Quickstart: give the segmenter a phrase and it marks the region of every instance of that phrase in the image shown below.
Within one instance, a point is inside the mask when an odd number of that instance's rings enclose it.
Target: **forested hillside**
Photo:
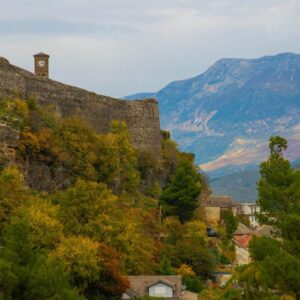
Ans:
[[[221,258],[222,249],[208,243],[204,221],[199,204],[199,194],[207,187],[204,179],[195,165],[193,155],[179,152],[167,131],[162,133],[162,157],[155,157],[132,147],[126,124],[113,121],[110,133],[99,135],[89,125],[77,117],[62,119],[50,108],[41,110],[32,99],[22,100],[17,96],[11,99],[1,100],[0,115],[1,124],[15,133],[17,142],[12,156],[1,153],[0,195],[0,299],[118,299],[128,287],[127,275],[152,274],[182,274],[186,283],[191,290],[199,291]],[[49,170],[46,174],[40,170]]]

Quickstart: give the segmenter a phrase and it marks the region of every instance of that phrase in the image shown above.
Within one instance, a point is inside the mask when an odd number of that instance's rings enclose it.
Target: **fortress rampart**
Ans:
[[[134,146],[152,153],[160,155],[161,149],[161,136],[159,118],[158,104],[156,100],[152,99],[145,100],[127,101],[104,96],[75,87],[60,83],[47,78],[40,77],[30,72],[10,64],[5,58],[0,58],[0,98],[10,97],[14,92],[18,91],[22,97],[34,97],[39,105],[53,105],[62,117],[74,115],[78,115],[89,122],[99,133],[104,133],[108,131],[112,120],[121,120],[127,123],[131,137]]]

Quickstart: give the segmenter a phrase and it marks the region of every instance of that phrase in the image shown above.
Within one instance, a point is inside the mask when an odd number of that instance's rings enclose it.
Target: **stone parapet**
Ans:
[[[161,152],[161,136],[159,118],[158,104],[156,100],[152,99],[145,100],[127,101],[104,96],[45,78],[38,77],[32,73],[12,65],[4,58],[0,58],[0,98],[11,97],[12,94],[16,92],[20,93],[21,97],[33,97],[41,106],[53,106],[62,117],[74,115],[78,115],[89,122],[98,133],[105,133],[109,131],[112,120],[124,121],[127,123],[133,144],[136,148],[145,150],[159,156]]]

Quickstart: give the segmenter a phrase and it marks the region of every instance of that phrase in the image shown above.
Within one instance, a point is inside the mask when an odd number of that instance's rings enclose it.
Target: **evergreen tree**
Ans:
[[[287,149],[287,141],[279,136],[270,138],[269,149],[270,147],[270,156],[268,160],[260,165],[260,170],[261,178],[258,184],[258,191],[259,195],[258,200],[258,204],[264,213],[260,216],[263,222],[275,225],[277,225],[287,213],[294,211],[296,203],[296,195],[293,189],[293,185],[295,174],[288,160],[284,159],[282,151]]]
[[[246,269],[242,270],[239,278],[241,285],[245,286],[245,296],[252,294],[252,299],[267,299],[268,295],[276,293],[292,296],[296,299],[300,299],[300,277],[299,273],[300,265],[300,231],[299,227],[300,221],[300,172],[293,170],[288,160],[284,159],[283,155],[283,151],[287,149],[287,141],[279,136],[270,138],[270,155],[269,159],[261,164],[260,168],[261,178],[258,184],[258,190],[259,194],[258,203],[261,207],[262,212],[259,216],[262,223],[271,224],[279,239],[275,239],[263,237],[259,238],[254,238],[250,243],[250,251],[253,261]]]
[[[193,217],[194,211],[199,205],[199,195],[201,191],[202,187],[202,182],[201,177],[193,163],[193,157],[189,155],[183,155],[180,159],[175,172],[169,184],[163,192],[160,198],[160,202],[164,209],[167,215],[178,216],[181,222],[184,222],[189,220]]]
[[[175,270],[172,268],[171,263],[169,257],[165,255],[162,259],[160,264],[159,269],[160,274],[165,275],[173,275],[175,274]]]

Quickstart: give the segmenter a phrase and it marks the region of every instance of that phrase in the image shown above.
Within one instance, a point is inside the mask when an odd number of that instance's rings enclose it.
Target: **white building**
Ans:
[[[129,276],[128,278],[130,283],[130,287],[123,295],[122,299],[133,299],[145,296],[158,297],[169,299],[178,300],[182,300],[182,276],[178,275],[166,276],[159,275],[155,276]]]
[[[255,203],[241,203],[239,207],[235,208],[237,209],[236,213],[240,215],[245,216],[249,219],[250,227],[253,228],[257,228],[259,225],[256,215],[258,213],[260,213],[260,207]]]

